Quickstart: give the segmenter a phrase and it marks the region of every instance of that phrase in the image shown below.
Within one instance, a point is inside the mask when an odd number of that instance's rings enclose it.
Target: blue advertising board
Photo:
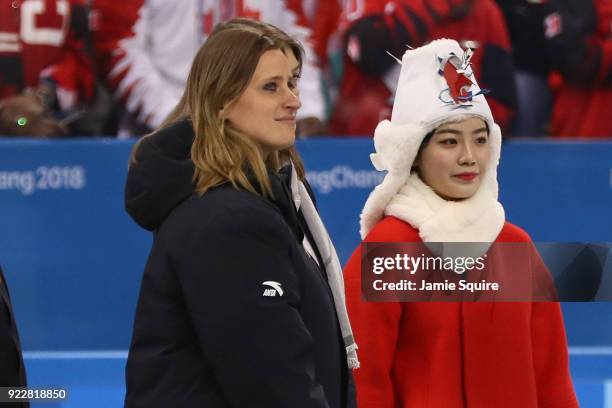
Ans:
[[[123,192],[129,154],[134,142],[99,139],[63,141],[0,140],[0,260],[9,284],[25,353],[30,385],[67,385],[71,390],[71,399],[57,407],[100,407],[121,406],[124,392],[123,373],[141,277],[151,243],[151,234],[137,227],[123,209]],[[524,228],[536,242],[596,241],[612,243],[612,142],[592,142],[511,141],[504,144],[499,171],[500,195],[508,220]],[[298,147],[306,164],[309,180],[317,195],[319,209],[344,263],[359,243],[358,224],[359,214],[369,193],[384,175],[374,170],[368,159],[373,147],[370,139],[315,139],[299,142]],[[612,303],[567,303],[563,305],[575,384],[582,407],[612,407]]]
[[[123,209],[123,190],[129,153],[133,142],[101,139],[68,141],[0,140],[0,261],[10,283],[24,348],[28,350],[102,349],[123,350],[128,347],[139,284],[152,237],[133,223]],[[500,197],[509,220],[526,229],[535,241],[612,241],[612,143],[586,143],[511,141],[504,145],[499,171]],[[315,139],[300,142],[298,146],[308,169],[308,177],[316,193],[321,214],[344,262],[359,243],[358,217],[368,194],[384,175],[374,170],[369,161],[373,141],[366,139]],[[565,306],[570,345],[612,344],[612,307],[607,304],[574,304]]]

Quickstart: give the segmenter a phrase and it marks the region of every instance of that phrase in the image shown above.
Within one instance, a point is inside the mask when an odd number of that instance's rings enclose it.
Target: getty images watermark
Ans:
[[[605,243],[525,243],[363,243],[361,249],[361,287],[365,301],[437,302],[452,301],[487,302],[578,301],[612,301],[612,263],[611,244]]]

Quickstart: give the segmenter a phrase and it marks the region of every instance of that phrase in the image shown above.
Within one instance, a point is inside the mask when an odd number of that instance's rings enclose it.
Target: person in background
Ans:
[[[126,208],[139,224],[155,231],[154,242],[143,276],[126,370],[127,389],[125,407],[205,406],[210,407],[317,407],[326,408],[355,407],[351,370],[359,365],[344,300],[344,288],[341,268],[334,248],[318,214],[298,154],[294,147],[297,111],[301,108],[298,83],[304,55],[299,43],[271,24],[245,19],[236,19],[218,24],[195,56],[183,97],[159,130],[137,142],[126,182]]]
[[[96,97],[95,74],[92,69],[93,57],[87,41],[88,31],[88,8],[85,0],[52,0],[48,1],[30,0],[0,0],[0,135],[10,136],[61,137],[71,135],[98,136],[102,128],[92,128],[93,116],[85,118],[84,112],[90,109]]]
[[[2,363],[0,366],[0,387],[27,387],[25,367],[22,356],[22,351],[17,328],[11,304],[8,288],[3,271],[0,265],[0,360]],[[21,402],[19,403],[0,403],[3,408],[29,408],[29,402]]]
[[[555,137],[608,138],[612,137],[612,123],[606,113],[612,104],[612,2],[605,0],[550,0],[550,13],[544,18],[544,30],[547,46],[547,57],[555,73],[551,81],[554,99],[550,134]]]
[[[569,371],[568,351],[560,305],[553,302],[369,302],[362,300],[362,246],[355,250],[345,268],[347,305],[360,349],[361,367],[355,374],[359,407],[501,408],[578,407]],[[469,64],[471,50],[464,51],[456,41],[443,39],[404,53],[391,121],[382,121],[376,128],[374,139],[376,151],[371,157],[375,168],[388,171],[383,181],[370,195],[361,214],[361,235],[364,243],[485,243],[488,249],[495,242],[522,243],[530,252],[533,245],[526,231],[506,221],[503,207],[498,201],[497,169],[502,142],[501,133]],[[539,270],[547,273],[535,251],[522,258],[529,269],[509,267],[513,275],[549,279],[548,275],[535,276]],[[474,271],[466,271],[468,280]]]
[[[101,66],[107,75],[107,82],[127,112],[120,126],[122,136],[139,136],[159,126],[179,101],[193,57],[200,46],[210,34],[215,24],[236,17],[250,18],[275,24],[303,43],[306,51],[302,79],[300,83],[303,107],[298,117],[298,134],[302,136],[321,134],[325,131],[324,120],[324,105],[318,63],[310,42],[310,31],[304,19],[300,1],[294,0],[257,2],[244,0],[183,0],[170,2],[163,0],[129,0],[118,3],[112,0],[94,0],[92,8],[95,14],[96,28],[94,35],[96,46],[102,56]]]
[[[548,57],[546,40],[544,36],[544,19],[551,11],[549,0],[496,0],[504,15],[509,32],[512,45],[512,52],[515,68],[515,78],[517,95],[516,114],[511,130],[512,136],[527,137],[543,137],[549,135],[550,119],[552,108],[552,94],[548,81],[550,70],[550,62]]]
[[[501,126],[505,128],[510,125],[516,106],[516,95],[513,77],[514,73],[509,38],[501,12],[493,0],[464,0],[452,2],[444,0],[426,1],[418,0],[389,1],[385,0],[345,0],[339,13],[337,2],[319,2],[320,7],[329,8],[336,7],[336,12],[326,12],[331,17],[340,15],[340,21],[335,24],[340,29],[343,42],[344,68],[338,96],[334,104],[329,132],[338,136],[349,135],[370,136],[379,121],[390,116],[399,70],[389,53],[398,58],[408,47],[417,47],[438,38],[453,38],[463,44],[479,49],[474,58],[474,69],[482,80],[483,86],[491,91],[489,98],[492,110]],[[315,34],[315,42],[320,54],[324,53],[324,40],[321,35]],[[315,28],[315,33],[326,33],[330,25],[319,22]]]

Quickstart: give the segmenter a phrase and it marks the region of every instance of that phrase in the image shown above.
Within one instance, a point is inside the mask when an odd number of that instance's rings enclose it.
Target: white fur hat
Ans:
[[[383,216],[388,203],[404,185],[409,178],[412,166],[424,137],[431,131],[443,123],[468,117],[477,116],[485,120],[489,127],[489,137],[492,154],[484,181],[480,188],[487,188],[496,200],[498,194],[497,177],[497,167],[499,162],[501,145],[501,131],[494,121],[483,91],[478,86],[470,65],[472,49],[464,50],[455,40],[439,39],[419,48],[405,51],[401,63],[401,69],[391,119],[380,122],[375,130],[374,141],[376,153],[369,155],[376,170],[388,172],[383,181],[370,195],[361,214],[360,231],[362,239]]]

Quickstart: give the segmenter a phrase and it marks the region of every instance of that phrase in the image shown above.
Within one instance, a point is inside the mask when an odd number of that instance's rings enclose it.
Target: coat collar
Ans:
[[[245,173],[248,179],[254,187],[268,203],[275,207],[281,214],[287,224],[294,234],[299,243],[304,239],[304,233],[300,224],[300,220],[298,212],[299,206],[294,202],[291,188],[292,170],[291,164],[281,168],[277,173],[268,169],[268,177],[270,181],[273,197],[269,198],[263,196],[261,187],[253,171],[247,169]]]

